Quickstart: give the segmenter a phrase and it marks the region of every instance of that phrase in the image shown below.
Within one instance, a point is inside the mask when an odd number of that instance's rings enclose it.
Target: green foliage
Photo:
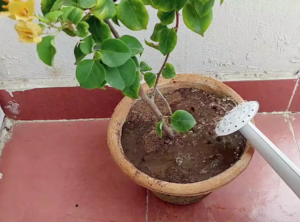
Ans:
[[[97,0],[77,0],[78,5],[80,8],[87,9],[91,8],[95,6],[96,6],[97,2]]]
[[[49,12],[50,12],[51,9],[56,0],[42,0],[41,3],[41,9],[43,14],[45,15]]]
[[[131,51],[132,52],[132,56],[134,56],[138,54],[142,54],[142,53],[144,49],[142,45],[135,37],[127,35],[125,35],[121,37],[120,40],[124,42],[128,47]]]
[[[175,131],[182,132],[186,132],[193,128],[196,123],[196,122],[194,118],[191,114],[186,111],[182,110],[178,110],[172,115],[171,120],[171,126]]]
[[[76,0],[56,0],[51,9],[51,11],[56,11],[61,9],[63,5],[64,6],[76,6],[77,3]]]
[[[176,32],[174,28],[168,29],[170,28],[166,28],[162,30],[160,34],[159,44],[158,48],[160,52],[164,55],[166,55],[172,52],[176,45],[177,41],[177,36]]]
[[[160,24],[162,23],[157,23],[154,28],[154,29],[153,33],[150,38],[152,41],[159,42],[160,38],[161,31],[165,28],[167,28],[167,26],[165,25]]]
[[[78,23],[77,27],[76,34],[78,37],[86,37],[89,33],[89,24],[87,22],[83,22],[83,21],[79,23]]]
[[[99,19],[102,20],[114,17],[116,15],[116,11],[114,2],[111,0],[97,0],[97,4],[95,8],[92,9],[92,13]]]
[[[119,26],[120,26],[119,21],[117,17],[117,13],[115,16],[111,18],[114,23]]]
[[[160,20],[162,25],[168,25],[172,23],[174,21],[175,17],[175,10],[168,12],[158,11],[157,15]]]
[[[52,66],[53,64],[53,60],[56,53],[56,50],[54,40],[55,36],[47,36],[42,39],[42,40],[43,41],[38,44],[37,45],[37,51],[40,59],[47,65]]]
[[[144,78],[146,82],[150,88],[153,87],[156,81],[156,75],[151,72],[147,72],[146,74],[145,72]]]
[[[178,0],[152,0],[152,7],[153,7],[161,11],[166,12],[172,11],[175,7],[176,1]]]
[[[133,56],[132,58],[136,66],[136,71],[139,71],[140,69],[139,62],[136,56]]]
[[[201,0],[194,0],[194,6],[197,13],[200,17],[201,18],[202,18],[211,12],[214,5],[215,0],[209,0],[205,2],[207,3],[203,4]]]
[[[184,22],[189,29],[203,36],[204,36],[205,31],[207,30],[211,23],[213,18],[213,13],[211,9],[204,17],[201,17],[201,15],[199,15],[195,7],[194,1],[191,1],[186,4],[183,9],[183,18]],[[209,4],[210,4],[211,1],[209,1],[204,5]],[[198,11],[201,11],[201,9],[198,9]],[[200,0],[195,0],[198,1]]]
[[[111,32],[109,27],[105,22],[101,21],[94,16],[89,17],[86,21],[89,25],[89,30],[95,41],[95,42],[100,44],[101,43],[105,40],[110,38],[111,36]]]
[[[80,49],[79,45],[76,45],[74,49],[74,53],[76,61],[75,64],[76,65],[87,55],[83,53]]]
[[[162,74],[164,78],[169,79],[174,78],[176,75],[175,67],[172,64],[168,63],[167,63],[165,67],[162,71]]]
[[[222,5],[224,1],[225,0],[220,0],[220,4]]]
[[[129,97],[133,99],[138,99],[139,97],[140,81],[141,79],[140,74],[137,70],[136,73],[136,77],[134,82],[130,87],[126,87],[122,92],[124,95]]]
[[[101,46],[102,60],[104,64],[110,67],[117,67],[122,65],[132,56],[132,52],[131,51],[125,43],[120,40],[116,39],[106,39],[102,44]]]
[[[140,64],[140,70],[143,72],[147,71],[151,71],[152,69],[146,62],[142,61]]]
[[[99,51],[95,51],[97,52],[94,52],[94,59],[97,60],[101,60],[102,56],[102,55]]]
[[[42,11],[44,16],[37,15],[41,23],[38,23],[43,30],[46,28],[57,29],[56,34],[61,31],[65,32],[68,36],[76,36],[82,39],[80,43],[74,48],[74,53],[76,61],[76,76],[80,86],[89,89],[99,88],[104,89],[107,83],[111,86],[121,91],[124,95],[134,99],[139,98],[139,94],[141,75],[144,74],[144,79],[150,88],[154,86],[158,76],[151,72],[152,68],[147,63],[143,61],[139,63],[137,55],[141,56],[144,50],[143,45],[134,37],[130,35],[124,35],[120,37],[111,38],[111,29],[109,21],[112,20],[118,27],[122,22],[129,30],[137,31],[146,29],[149,21],[149,15],[145,5],[148,5],[158,10],[157,16],[161,22],[155,25],[152,35],[149,38],[154,42],[149,42],[145,40],[145,44],[160,51],[165,56],[171,53],[174,49],[177,43],[177,28],[173,23],[181,8],[184,22],[189,29],[203,36],[213,20],[213,7],[216,0],[120,0],[117,5],[115,0],[41,0]],[[50,34],[42,39],[42,42],[37,45],[38,55],[43,62],[48,65],[52,65],[56,51],[54,43],[55,36]],[[196,122],[192,115],[185,111],[179,110],[174,113],[171,118],[171,125],[173,129],[179,132],[185,132],[189,130],[194,126]],[[162,70],[162,76],[167,79],[174,78],[176,75],[175,67],[170,63],[166,63]],[[156,124],[159,137],[162,137],[163,121]],[[93,54],[93,59],[85,59],[86,55]],[[0,12],[2,10],[1,6],[7,3],[0,0]],[[221,5],[224,0],[220,0]]]
[[[147,41],[148,40],[145,40],[145,44],[149,46],[150,47],[155,48],[153,49],[158,49],[158,45],[155,44]]]
[[[58,17],[62,15],[64,13],[60,11],[52,11],[54,12],[50,12],[46,14],[45,18],[51,22],[56,23]]]
[[[176,11],[178,11],[183,8],[185,4],[186,4],[188,0],[175,0],[176,4],[175,7]]]
[[[164,124],[162,120],[161,122],[159,122],[157,123],[156,128],[159,138],[162,138],[162,132],[163,124]]]
[[[87,59],[89,60],[84,60],[80,62],[77,66],[76,71],[76,77],[81,87],[88,89],[93,89],[101,87],[99,86],[103,87],[102,83],[105,80],[106,72],[102,64],[101,65],[99,61],[96,61],[91,59]]]
[[[119,90],[123,90],[127,87],[130,87],[134,82],[136,78],[136,66],[133,60],[134,59],[129,59],[126,63],[118,67],[110,68],[112,67],[105,67],[106,71],[106,79],[107,83],[111,85],[113,87]]]
[[[72,22],[72,23],[76,25],[81,21],[83,14],[83,10],[78,8],[74,8],[76,9],[72,10],[68,16],[68,20]]]
[[[74,11],[76,8],[72,6],[68,6],[63,8],[62,7],[61,12],[63,12],[63,13],[60,17],[63,22],[64,22],[68,21],[68,17],[72,11]]]
[[[117,16],[120,21],[128,28],[132,30],[136,31],[144,29],[147,29],[148,22],[149,20],[149,16],[148,12],[145,7],[144,3],[140,0],[121,0],[120,4],[117,7]]]
[[[93,52],[94,42],[94,41],[91,35],[82,40],[79,46],[80,46],[80,50],[85,54],[89,54]]]
[[[152,0],[142,0],[142,1],[144,4],[145,5],[152,5]]]

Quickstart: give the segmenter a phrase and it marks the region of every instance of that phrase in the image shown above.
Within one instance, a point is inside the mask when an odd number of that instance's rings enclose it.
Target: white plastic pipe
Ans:
[[[242,133],[261,155],[277,173],[294,192],[300,199],[300,171],[298,167],[283,153],[256,127],[250,122],[240,129],[241,134]]]

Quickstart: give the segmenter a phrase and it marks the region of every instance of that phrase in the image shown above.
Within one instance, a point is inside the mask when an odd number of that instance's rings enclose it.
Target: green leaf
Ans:
[[[174,0],[152,0],[152,7],[157,9],[161,11],[167,12],[171,11],[175,9],[176,1]]]
[[[202,18],[211,12],[214,5],[215,0],[210,0],[204,4],[203,4],[201,0],[194,0],[194,6],[198,15],[199,15],[201,19]]]
[[[63,8],[62,7],[61,12],[63,12],[63,13],[60,17],[64,23],[65,22],[68,21],[68,17],[72,11],[76,9],[76,8],[72,6],[68,6]]]
[[[211,10],[205,17],[201,18],[198,14],[193,3],[191,2],[189,2],[184,6],[183,11],[183,18],[184,22],[189,29],[203,36],[204,36],[205,31],[207,30],[211,23],[213,18],[213,13]]]
[[[94,54],[94,59],[97,60],[101,60],[102,56],[102,54],[98,51],[97,50]]]
[[[140,74],[137,70],[136,73],[136,77],[134,82],[130,87],[126,87],[122,92],[124,95],[134,99],[138,99],[139,97],[140,81]]]
[[[100,89],[106,90],[105,86],[107,82],[105,80],[97,87]]]
[[[43,15],[37,15],[37,17],[39,20],[40,21],[44,23],[49,23],[50,22],[48,18],[47,20],[47,18],[42,16]],[[0,2],[1,2],[1,1],[0,0]],[[0,7],[1,7],[1,6],[0,5]]]
[[[95,41],[95,42],[100,44],[101,43],[105,40],[110,38],[111,36],[111,32],[109,27],[106,23],[101,21],[95,17],[93,16],[92,16],[86,21],[89,25],[89,30]]]
[[[46,27],[47,26],[41,23],[37,24],[42,28],[43,31]]]
[[[134,62],[136,67],[136,71],[139,71],[140,68],[138,60],[136,56],[133,56],[132,58]]]
[[[97,4],[95,8],[92,9],[92,13],[100,20],[102,20],[114,17],[116,14],[115,4],[114,4],[113,0],[97,0]]]
[[[121,66],[113,68],[109,67],[106,67],[106,81],[113,87],[119,90],[123,90],[127,87],[130,87],[134,82],[136,78],[136,66],[133,60],[134,59],[129,59],[126,63]]]
[[[174,47],[175,48],[177,41],[177,36],[176,32],[174,28],[169,29],[167,28],[166,28],[162,30],[160,36],[159,44],[158,48],[163,55],[166,55],[173,51]]]
[[[220,5],[222,5],[224,1],[225,0],[221,0],[220,3]]]
[[[96,6],[97,0],[77,0],[78,6],[81,8],[85,9],[89,9],[95,6]]]
[[[89,30],[89,24],[86,22],[79,22],[77,26],[77,28],[76,32],[77,36],[82,37],[86,37],[89,33],[88,28]]]
[[[83,10],[78,8],[75,8],[75,9],[71,11],[68,17],[68,20],[72,22],[72,23],[76,25],[81,21],[83,14]]]
[[[156,75],[150,72],[146,72],[148,73],[145,73],[144,78],[146,82],[150,88],[153,87],[156,81]]]
[[[130,49],[129,49],[127,45],[120,40],[116,39],[107,39],[102,43],[101,47],[101,51],[102,55],[103,55],[102,60],[104,64],[110,67],[117,67],[122,65],[130,58],[132,54]]]
[[[125,35],[120,38],[119,39],[125,43],[131,51],[132,52],[132,56],[136,56],[134,55],[140,54],[142,53],[144,49],[142,45],[135,37],[127,35]]]
[[[56,23],[58,17],[62,15],[64,13],[60,11],[52,11],[54,12],[50,12],[46,14],[45,18],[54,23]]]
[[[142,0],[142,1],[144,4],[145,5],[152,5],[152,0]]]
[[[47,36],[42,39],[42,40],[43,41],[38,44],[37,45],[37,51],[40,59],[46,64],[50,66],[54,65],[53,64],[53,60],[56,53],[55,45],[54,40],[55,36]]]
[[[145,39],[145,44],[155,49],[158,49],[158,45],[156,45],[153,43],[149,42],[146,40]]]
[[[149,19],[149,15],[147,10],[145,7],[144,3],[140,0],[121,0],[121,1],[117,8],[117,16],[120,21],[128,28],[132,30],[136,31],[144,29],[147,29],[147,27]]]
[[[160,20],[162,25],[168,25],[172,23],[174,21],[175,17],[175,10],[168,12],[158,11],[157,15]]]
[[[110,19],[117,25],[120,26],[119,21],[117,17],[117,15],[116,15]]]
[[[162,72],[163,77],[166,79],[170,79],[175,77],[176,75],[175,67],[171,64],[169,63],[168,62]]]
[[[76,35],[77,34],[73,31],[67,28],[62,30],[63,31],[68,35],[72,37],[75,37]]]
[[[140,68],[142,72],[149,71],[153,70],[152,69],[146,62],[142,61],[140,64]]]
[[[191,114],[186,111],[182,110],[178,110],[172,115],[171,120],[171,126],[175,131],[182,132],[186,132],[193,128],[196,123],[196,122],[194,118]]]
[[[162,138],[162,132],[163,124],[164,124],[162,120],[161,122],[159,122],[157,123],[156,128],[159,138]]]
[[[152,41],[159,42],[160,38],[161,31],[165,28],[167,28],[167,26],[165,25],[160,24],[162,23],[157,23],[154,28],[154,29],[153,33],[150,38]]]
[[[79,63],[76,68],[76,77],[81,87],[89,89],[93,89],[98,88],[102,85],[103,81],[105,80],[106,72],[103,66],[99,61],[95,61],[95,60],[90,59],[88,60],[84,60]]]
[[[51,11],[56,11],[62,9],[63,6],[75,6],[76,4],[76,0],[56,0],[51,9]]]
[[[83,59],[85,59],[83,58],[87,55],[85,54],[81,51],[79,46],[76,45],[74,49],[74,53],[76,61],[75,64],[76,65]]]
[[[41,3],[41,8],[43,15],[45,15],[49,12],[50,12],[52,7],[56,0],[42,0]]]
[[[185,4],[186,4],[188,0],[174,0],[176,1],[175,10],[178,11],[183,8]]]
[[[89,54],[93,52],[94,42],[94,41],[91,35],[83,39],[79,46],[80,46],[80,50],[85,54]]]

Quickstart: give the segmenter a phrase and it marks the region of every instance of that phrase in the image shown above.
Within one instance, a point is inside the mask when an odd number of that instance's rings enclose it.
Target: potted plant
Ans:
[[[125,97],[116,108],[108,127],[108,144],[114,159],[124,173],[137,183],[151,190],[160,198],[171,203],[186,204],[196,202],[214,190],[224,186],[240,174],[248,166],[253,154],[253,149],[241,134],[237,133],[224,137],[217,137],[214,132],[215,125],[226,112],[242,101],[241,97],[226,85],[214,79],[198,75],[176,75],[175,67],[167,61],[177,42],[177,33],[180,23],[179,12],[182,13],[184,23],[189,29],[203,36],[212,21],[214,0],[121,0],[117,2],[112,0],[42,0],[41,5],[42,14],[34,14],[35,0],[0,0],[1,14],[17,21],[15,28],[19,35],[19,41],[26,43],[37,43],[37,52],[40,59],[51,67],[56,53],[55,40],[57,34],[63,32],[71,37],[77,37],[78,41],[74,48],[76,71],[76,77],[81,87],[88,89],[104,89],[108,85],[122,91]],[[114,27],[122,25],[133,31],[147,29],[149,17],[146,5],[156,9],[160,23],[156,24],[149,41],[145,40],[145,44],[162,53],[165,57],[160,69],[153,73],[151,68],[145,61],[139,61],[144,49],[140,41],[129,35],[120,36]],[[142,78],[147,83],[141,84]]]

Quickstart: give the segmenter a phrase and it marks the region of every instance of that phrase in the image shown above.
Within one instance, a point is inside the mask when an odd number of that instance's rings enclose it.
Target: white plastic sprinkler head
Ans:
[[[235,132],[239,130],[240,132],[253,146],[278,174],[294,192],[300,199],[300,172],[299,168],[268,139],[256,126],[251,123],[251,121],[258,111],[259,107],[258,102],[253,101],[251,102],[245,102],[240,104],[233,109],[224,116],[219,122],[216,127],[215,131],[218,136],[225,136]]]

